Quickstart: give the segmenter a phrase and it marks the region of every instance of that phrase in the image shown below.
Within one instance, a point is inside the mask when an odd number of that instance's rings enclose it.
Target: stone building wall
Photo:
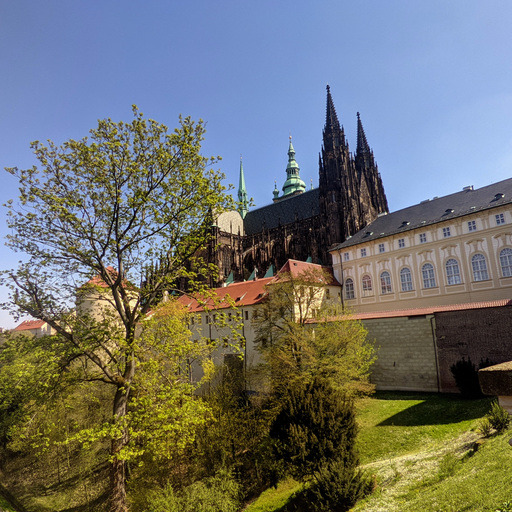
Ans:
[[[384,318],[363,320],[363,324],[368,331],[368,339],[375,340],[377,351],[377,361],[373,365],[371,381],[375,384],[377,389],[383,390],[438,391],[436,355],[432,331],[433,314],[424,316]]]

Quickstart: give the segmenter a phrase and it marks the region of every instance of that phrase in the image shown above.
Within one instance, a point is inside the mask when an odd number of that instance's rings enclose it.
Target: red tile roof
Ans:
[[[47,323],[41,320],[25,320],[14,329],[16,331],[30,330],[40,328],[42,327]]]
[[[266,292],[265,286],[274,280],[274,277],[266,278],[236,283],[232,284],[228,286],[214,289],[210,291],[215,294],[215,299],[209,298],[205,298],[198,300],[193,297],[185,295],[179,298],[179,301],[186,306],[193,312],[203,311],[203,300],[207,306],[213,309],[220,309],[232,307],[230,302],[234,302],[235,306],[245,306],[257,304],[262,300]]]
[[[312,263],[289,259],[283,266],[276,275],[276,279],[278,279],[280,274],[285,273],[289,273],[292,277],[297,278],[308,272],[322,271],[330,280],[324,284],[335,286],[341,286],[334,276],[331,267],[321,265]]]
[[[354,313],[352,317],[360,320],[409,316],[417,316],[430,315],[435,313],[468,310],[490,308],[495,307],[512,306],[512,300],[508,299],[501,299],[499,300],[489,301],[447,305],[418,308],[385,311],[364,313]]]

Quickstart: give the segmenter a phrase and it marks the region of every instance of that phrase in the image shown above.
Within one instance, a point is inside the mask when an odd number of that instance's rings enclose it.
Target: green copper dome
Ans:
[[[295,151],[290,137],[288,156],[289,157],[286,170],[287,174],[287,178],[282,188],[283,192],[282,198],[297,194],[302,193],[306,190],[306,185],[301,179],[299,174],[300,170],[299,166],[295,159]]]

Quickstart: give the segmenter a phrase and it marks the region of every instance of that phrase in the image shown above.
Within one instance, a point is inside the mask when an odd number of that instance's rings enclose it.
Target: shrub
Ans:
[[[239,508],[240,504],[239,500],[240,488],[239,484],[233,479],[229,473],[221,472],[214,477],[198,481],[183,489],[179,492],[175,491],[171,485],[167,485],[164,489],[150,493],[148,501],[150,503],[144,512],[236,512]]]
[[[495,429],[497,433],[501,433],[505,431],[508,427],[510,422],[510,416],[508,412],[502,407],[501,407],[497,401],[493,401],[489,412],[486,416],[491,426]]]
[[[482,396],[478,379],[478,373],[475,365],[469,356],[467,360],[463,357],[463,358],[450,367],[451,372],[453,375],[457,386],[463,398],[476,398]]]
[[[347,467],[340,459],[327,464],[316,474],[316,478],[307,491],[306,490],[305,500],[309,507],[308,509],[317,512],[344,512],[350,510],[358,500],[371,493],[373,486],[372,479],[364,473],[352,467]]]

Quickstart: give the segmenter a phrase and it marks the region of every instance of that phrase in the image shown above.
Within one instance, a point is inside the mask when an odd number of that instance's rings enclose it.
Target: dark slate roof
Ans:
[[[319,189],[317,188],[295,196],[290,197],[271,204],[248,212],[244,220],[244,227],[246,236],[258,233],[265,229],[271,229],[276,227],[294,222],[296,220],[303,220],[315,216],[319,214]]]
[[[424,201],[419,204],[379,217],[370,224],[342,243],[335,246],[332,250],[337,250],[388,236],[393,235],[471,214],[480,211],[512,203],[512,179],[508,179],[474,190],[470,186],[459,192],[430,200]]]

